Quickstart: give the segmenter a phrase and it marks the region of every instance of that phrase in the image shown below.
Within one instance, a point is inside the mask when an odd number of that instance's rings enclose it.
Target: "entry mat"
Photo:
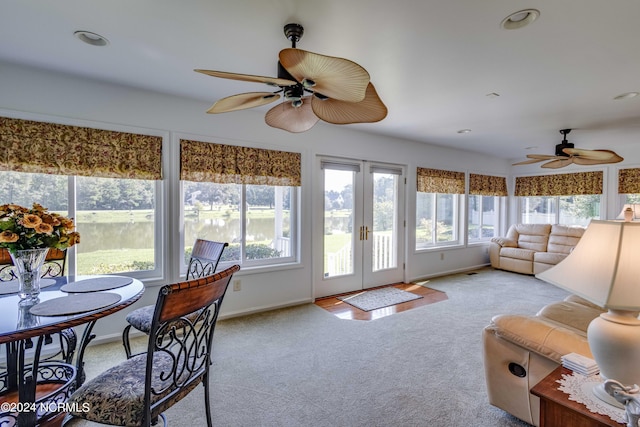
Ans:
[[[337,297],[340,300],[364,311],[370,311],[422,298],[422,296],[418,295],[392,287],[383,288],[367,291],[352,295]]]

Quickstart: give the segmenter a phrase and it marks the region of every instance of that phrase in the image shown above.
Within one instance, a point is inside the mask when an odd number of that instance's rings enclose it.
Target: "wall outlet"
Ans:
[[[236,278],[233,282],[233,291],[240,291],[241,289],[241,280],[237,279]]]

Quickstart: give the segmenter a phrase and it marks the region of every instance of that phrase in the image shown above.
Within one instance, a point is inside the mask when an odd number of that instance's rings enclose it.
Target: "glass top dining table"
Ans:
[[[144,293],[144,285],[139,280],[123,276],[66,276],[62,277],[41,279],[41,291],[36,301],[21,301],[17,293],[16,283],[5,282],[0,284],[0,344],[6,344],[6,370],[0,370],[0,400],[7,410],[0,410],[0,425],[33,426],[53,421],[62,413],[57,403],[65,402],[71,393],[84,382],[83,358],[86,347],[95,336],[91,332],[97,320],[123,309],[137,301]],[[75,367],[71,361],[44,361],[40,363],[39,356],[34,356],[31,365],[26,360],[26,352],[29,345],[39,349],[45,336],[81,325],[86,325],[75,355]],[[36,392],[42,382],[51,382],[63,384],[48,394],[41,396]],[[37,341],[37,345],[27,344],[33,340]]]
[[[132,304],[140,298],[144,291],[144,285],[138,279],[128,278],[126,282],[124,276],[66,276],[57,278],[45,279],[56,283],[42,288],[36,304],[23,304],[16,293],[0,294],[0,343],[26,339],[57,332],[61,330],[93,321],[123,309]],[[56,315],[55,311],[39,315],[34,314],[36,307],[50,300],[56,300],[46,304],[51,307],[57,306],[64,309],[63,305],[72,297],[76,298],[73,302],[77,308],[70,308],[62,310],[63,314]],[[87,284],[95,279],[99,279],[103,285],[92,288],[106,290],[93,290],[89,287],[81,290],[81,292],[63,291],[71,284]],[[114,296],[110,299],[106,299],[102,304],[94,304],[96,299],[103,297],[103,292]],[[109,289],[109,281],[121,280],[118,287]],[[86,298],[86,305],[81,299]],[[0,288],[4,285],[0,282]]]

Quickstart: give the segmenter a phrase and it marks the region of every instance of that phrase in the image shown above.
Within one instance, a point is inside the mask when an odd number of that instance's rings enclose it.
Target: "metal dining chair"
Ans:
[[[208,276],[215,273],[216,269],[224,250],[228,246],[228,242],[219,242],[200,239],[196,239],[188,265],[186,280]],[[128,314],[126,318],[128,324],[123,331],[122,339],[127,359],[132,357],[130,338],[131,328],[134,328],[148,335],[151,325],[154,309],[154,305],[148,305],[137,309]]]
[[[203,384],[207,426],[212,427],[209,385],[213,335],[223,298],[233,274],[241,268],[237,264],[219,273],[162,287],[157,297],[149,333],[147,352],[136,355],[100,374],[80,387],[70,398],[67,406],[70,410],[62,425],[66,427],[75,427],[100,424],[124,426],[152,426],[161,418],[166,427],[166,419],[162,413],[190,393],[199,383]],[[191,313],[199,313],[195,318],[191,318]]]
[[[66,328],[57,333],[59,348],[56,353],[47,356],[42,360],[49,361],[58,359],[70,364],[73,360],[77,344],[77,336],[75,332],[72,328]],[[67,250],[62,250],[50,248],[45,259],[41,272],[41,278],[52,278],[64,276],[65,271]],[[0,287],[2,282],[17,280],[15,269],[10,253],[6,248],[0,248]],[[49,345],[53,344],[53,337],[50,335],[45,335],[44,340],[44,345]],[[26,348],[31,348],[34,344],[30,340],[26,344]]]

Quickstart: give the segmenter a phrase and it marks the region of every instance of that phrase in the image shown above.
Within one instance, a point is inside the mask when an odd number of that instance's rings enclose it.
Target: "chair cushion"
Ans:
[[[150,332],[155,306],[153,305],[149,305],[136,309],[129,313],[126,317],[126,321],[130,324],[135,328],[147,334]]]
[[[109,425],[126,426],[141,426],[144,413],[144,401],[146,354],[140,354],[130,359],[105,371],[79,388],[70,398],[71,407],[78,407],[77,411],[69,412],[72,416]],[[161,372],[172,372],[172,360],[168,355],[161,353],[155,353],[154,360],[154,372],[152,383],[153,388],[159,390],[169,387],[167,391],[158,395],[151,394],[152,403],[158,401],[172,390],[171,379],[160,379]],[[179,399],[172,399],[172,403],[178,400],[192,390],[196,383],[192,387],[187,387]],[[156,416],[171,404],[167,404],[151,415]],[[89,412],[83,412],[83,408],[89,408]]]

